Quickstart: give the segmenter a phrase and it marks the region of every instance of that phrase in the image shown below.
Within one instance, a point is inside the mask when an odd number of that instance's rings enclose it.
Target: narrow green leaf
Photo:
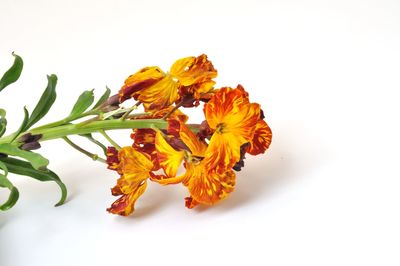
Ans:
[[[40,154],[29,151],[22,150],[15,146],[11,144],[7,143],[2,143],[4,144],[0,144],[0,153],[8,154],[8,155],[20,157],[29,161],[33,168],[39,170],[45,170],[49,162],[47,159],[40,155]]]
[[[29,176],[37,180],[45,182],[48,181],[55,181],[60,188],[61,192],[61,197],[59,201],[55,206],[60,206],[65,202],[67,195],[67,189],[64,183],[60,179],[57,174],[49,170],[43,171],[37,170],[32,167],[30,163],[17,159],[8,157],[6,158],[0,158],[0,159],[7,167],[9,172],[21,175]]]
[[[7,121],[5,117],[6,115],[6,111],[4,109],[0,109],[0,138],[5,133],[7,124]]]
[[[29,119],[25,129],[28,129],[45,116],[53,104],[56,98],[56,90],[55,92],[57,81],[57,76],[53,74],[54,75],[47,76],[48,82],[48,84],[39,101],[38,102]]]
[[[23,67],[23,62],[22,58],[14,53],[11,54],[15,57],[14,62],[10,69],[6,71],[0,80],[0,90],[1,92],[4,88],[18,80],[19,76],[20,77]]]
[[[10,192],[9,196],[6,202],[0,205],[0,210],[4,211],[9,209],[14,206],[17,201],[19,197],[19,193],[16,187],[7,179],[8,171],[9,171],[7,167],[4,163],[0,161],[0,169],[2,169],[4,173],[2,175],[0,172],[0,187],[9,188]]]
[[[106,86],[106,91],[104,93],[99,99],[92,109],[95,109],[105,102],[109,97],[111,93],[111,90],[107,87]]]
[[[77,118],[80,115],[90,107],[94,100],[94,95],[93,90],[87,90],[82,93],[77,100],[68,118],[71,119]]]
[[[26,107],[24,107],[24,118],[18,130],[14,133],[13,132],[13,137],[12,141],[15,140],[16,137],[18,137],[18,135],[26,129],[29,118],[29,113]]]

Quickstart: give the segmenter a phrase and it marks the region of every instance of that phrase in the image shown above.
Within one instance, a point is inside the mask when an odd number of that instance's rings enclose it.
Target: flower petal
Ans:
[[[112,204],[110,208],[106,209],[111,213],[126,216],[130,214],[134,211],[134,205],[136,201],[144,192],[147,186],[147,182],[144,182],[133,189],[131,193],[122,195],[121,197]]]
[[[198,136],[192,132],[189,128],[184,122],[174,119],[169,119],[168,122],[168,133],[178,138],[180,138],[190,151],[192,155],[200,157],[203,157],[207,147],[206,143],[200,140]]]
[[[182,163],[184,156],[184,152],[182,151],[177,151],[169,145],[162,135],[160,131],[156,133],[155,144],[156,148],[159,162],[161,167],[165,170],[164,171],[168,177],[175,177],[177,174],[179,168]]]
[[[136,99],[139,92],[142,90],[151,86],[162,79],[165,75],[161,69],[157,67],[146,67],[137,72],[126,79],[124,86],[120,89],[119,93],[120,103],[132,97]]]
[[[159,81],[137,93],[140,95],[136,98],[141,102],[142,102],[145,108],[145,111],[151,111],[159,109],[165,108],[171,105],[179,98],[178,91],[178,84],[173,80],[171,76],[167,75]]]
[[[201,163],[200,165],[192,166],[187,168],[188,173],[186,174],[190,176],[188,187],[191,196],[196,202],[208,205],[211,205],[226,197],[228,194],[234,190],[235,180],[236,177],[234,172],[230,170],[222,174],[218,174],[213,172],[208,172]]]
[[[186,175],[182,175],[173,177],[168,177],[164,175],[153,175],[155,174],[151,175],[150,180],[160,184],[163,185],[177,184],[182,182],[184,180],[185,176]]]
[[[124,147],[119,151],[118,156],[120,162],[118,168],[122,173],[124,179],[129,182],[140,182],[148,178],[149,174],[153,167],[153,163],[149,159],[148,157],[141,153],[137,151],[132,147]]]
[[[204,163],[206,167],[209,171],[214,171],[221,174],[230,169],[240,160],[240,148],[244,140],[243,138],[235,135],[231,133],[227,133],[223,134],[214,133],[211,138],[207,149],[205,154]]]
[[[175,62],[172,66],[170,70],[171,75],[172,75],[178,79],[181,85],[185,86],[189,86],[195,84],[202,83],[208,81],[217,76],[217,72],[210,61],[208,60],[206,55],[204,54],[197,57],[189,57],[180,59]]]
[[[256,127],[253,139],[250,141],[250,145],[247,150],[248,153],[252,155],[256,155],[264,153],[267,150],[271,143],[272,139],[272,132],[270,128],[267,123],[263,120],[259,120],[256,125]]]

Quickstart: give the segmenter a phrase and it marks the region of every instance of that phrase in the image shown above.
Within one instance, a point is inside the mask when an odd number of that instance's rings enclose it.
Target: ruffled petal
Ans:
[[[231,170],[227,171],[222,174],[219,174],[207,171],[201,163],[200,165],[192,166],[186,170],[189,171],[190,177],[188,185],[188,188],[191,196],[196,202],[208,205],[211,205],[219,201],[227,196],[231,192],[234,190],[236,174]]]
[[[206,167],[209,171],[214,171],[221,174],[230,169],[240,160],[240,148],[242,144],[245,140],[242,137],[229,133],[222,134],[214,133],[211,138],[207,149],[205,154],[204,163]]]
[[[203,54],[197,57],[189,57],[180,59],[175,62],[172,66],[170,70],[171,75],[172,75],[178,79],[181,85],[185,86],[189,86],[195,84],[206,82],[217,76],[217,72],[210,61],[208,60],[206,55]]]
[[[263,120],[259,120],[256,125],[256,127],[253,139],[250,141],[250,145],[247,150],[248,153],[252,155],[256,155],[264,153],[267,150],[271,143],[272,139],[272,132],[270,128],[267,123]]]
[[[148,178],[149,174],[153,167],[153,163],[149,159],[148,157],[131,147],[124,147],[119,151],[118,156],[120,162],[118,168],[122,173],[125,180],[129,182],[140,182]]]
[[[134,98],[137,99],[137,96],[141,94],[139,92],[151,86],[159,81],[165,77],[165,73],[161,69],[157,67],[146,67],[137,72],[126,79],[124,86],[120,89],[119,93],[120,103],[130,98]]]
[[[178,91],[178,85],[172,78],[172,77],[167,75],[162,79],[153,85],[141,91],[140,95],[138,96],[138,100],[143,103],[144,107],[145,107],[145,111],[150,111],[165,108],[171,105],[179,98]]]
[[[143,182],[143,183],[137,186],[133,189],[131,193],[127,194],[123,194],[120,198],[113,203],[110,208],[106,209],[111,213],[126,216],[130,214],[134,211],[134,207],[135,203],[139,197],[143,194],[147,186],[147,182]]]
[[[107,157],[106,161],[108,165],[108,169],[115,170],[119,169],[118,168],[119,162],[118,156],[118,152],[116,148],[114,147],[107,147],[106,155]]]

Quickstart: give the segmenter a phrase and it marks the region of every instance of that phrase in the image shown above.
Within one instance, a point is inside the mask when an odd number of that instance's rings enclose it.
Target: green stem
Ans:
[[[62,138],[66,136],[87,134],[92,133],[99,132],[103,130],[131,129],[140,129],[151,128],[166,129],[168,125],[168,122],[162,119],[147,119],[125,120],[119,120],[114,120],[92,121],[90,123],[78,124],[70,124],[62,125],[50,128],[36,128],[19,134],[16,139],[25,134],[28,133],[35,135],[41,134],[42,136],[39,142],[55,139]],[[12,135],[0,138],[0,143],[9,143],[13,140],[13,136]],[[194,132],[198,132],[198,125],[188,125],[190,129]]]
[[[48,128],[51,128],[59,126],[64,125],[73,121],[87,116],[100,114],[98,110],[92,110],[82,114],[77,117],[72,118],[68,117],[42,126],[37,127],[31,130],[40,130]]]
[[[86,134],[96,132],[103,130],[129,129],[142,128],[149,128],[153,125],[158,128],[163,129],[167,128],[167,122],[160,119],[143,119],[141,120],[114,120],[94,121],[87,124],[81,125],[71,124],[59,126],[58,127],[42,129],[42,130],[35,129],[28,131],[32,134],[42,134],[40,141],[42,141],[60,138],[71,135],[82,134]],[[0,139],[0,144],[2,141]]]
[[[101,130],[98,132],[104,136],[104,138],[106,138],[109,143],[113,145],[113,146],[119,150],[122,148],[103,130]]]
[[[82,148],[73,142],[67,137],[63,137],[62,139],[68,143],[71,146],[75,149],[91,158],[92,160],[97,161],[104,163],[106,163],[106,160],[100,157],[96,154],[94,154]]]

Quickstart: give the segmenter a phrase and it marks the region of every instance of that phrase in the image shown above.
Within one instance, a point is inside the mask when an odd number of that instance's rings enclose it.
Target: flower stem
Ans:
[[[103,130],[99,130],[99,133],[103,135],[107,140],[111,144],[116,148],[119,150],[122,148]]]
[[[68,143],[71,146],[75,149],[91,158],[92,160],[97,161],[104,163],[106,163],[106,160],[100,157],[96,154],[94,154],[82,148],[73,142],[67,137],[62,137],[62,139]]]

